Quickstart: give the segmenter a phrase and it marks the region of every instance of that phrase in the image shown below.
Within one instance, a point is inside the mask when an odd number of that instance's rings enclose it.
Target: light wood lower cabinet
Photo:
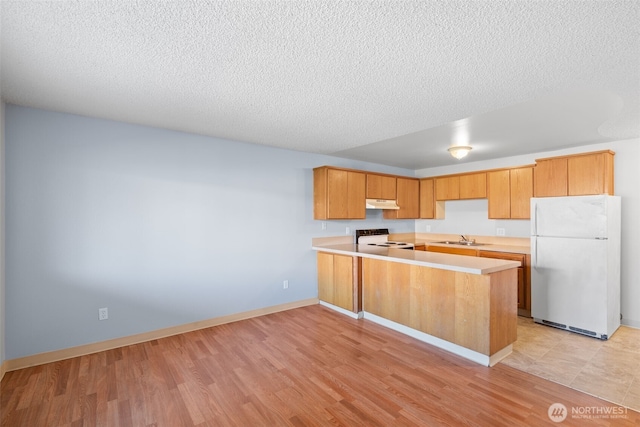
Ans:
[[[456,246],[441,246],[427,245],[426,249],[427,251],[444,253],[461,255],[472,256],[518,261],[522,264],[517,270],[517,278],[518,284],[517,289],[517,300],[518,314],[526,317],[530,317],[531,309],[531,298],[530,279],[531,275],[530,266],[530,255],[515,253],[482,250],[475,248],[468,248]]]
[[[479,275],[374,259],[363,258],[363,307],[365,311],[480,353],[491,356],[514,342],[517,334],[516,297],[516,289],[513,285],[517,269],[512,269],[484,275]]]
[[[495,251],[478,250],[478,256],[482,257],[518,261],[522,264],[518,269],[518,309],[519,315],[530,316],[531,305],[530,276],[530,256],[525,254],[499,252]]]
[[[320,300],[352,312],[357,313],[362,310],[361,279],[361,258],[343,255],[321,252],[317,252],[317,258],[318,280],[318,297]]]

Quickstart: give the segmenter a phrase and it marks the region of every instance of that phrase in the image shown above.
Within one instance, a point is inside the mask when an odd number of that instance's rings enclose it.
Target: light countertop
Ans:
[[[458,241],[461,237],[458,235],[440,234],[440,235],[425,233],[405,233],[403,234],[390,234],[390,240],[403,241],[417,245],[454,247],[463,248],[471,248],[479,250],[501,252],[524,254],[530,254],[530,246],[528,238],[517,238],[486,236],[467,236],[471,239],[475,239],[479,243],[483,244],[475,246],[436,243],[440,241]]]
[[[335,243],[331,244],[315,245],[311,248],[318,251],[365,258],[370,258],[447,270],[482,275],[519,267],[520,263],[516,261],[512,261],[472,256],[455,255],[442,253],[399,249],[365,245],[359,245],[352,243]],[[488,248],[494,245],[475,247],[485,250],[495,250]]]

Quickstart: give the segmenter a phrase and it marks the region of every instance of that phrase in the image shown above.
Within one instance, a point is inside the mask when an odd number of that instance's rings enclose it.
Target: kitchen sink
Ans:
[[[453,244],[457,245],[474,246],[479,246],[488,245],[483,243],[478,243],[474,241],[438,241],[432,243],[443,244]]]

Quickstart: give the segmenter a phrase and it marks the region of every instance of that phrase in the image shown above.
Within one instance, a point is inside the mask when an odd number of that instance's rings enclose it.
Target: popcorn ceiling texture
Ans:
[[[109,1],[1,2],[1,92],[5,102],[190,132],[310,152],[332,153],[405,135],[563,91],[590,89],[608,91],[622,98],[624,104],[618,115],[599,127],[605,137],[630,138],[639,136],[640,61],[639,8],[637,1],[529,1],[313,2],[185,1]]]

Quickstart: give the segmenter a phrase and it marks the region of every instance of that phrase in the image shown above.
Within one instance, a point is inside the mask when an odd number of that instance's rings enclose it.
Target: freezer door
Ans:
[[[531,219],[532,235],[539,236],[586,238],[607,238],[607,196],[596,195],[598,196],[583,196],[536,198],[531,198]]]
[[[545,320],[602,334],[607,334],[607,292],[609,284],[607,270],[607,242],[598,240],[551,238],[532,238],[531,305],[533,318]]]

